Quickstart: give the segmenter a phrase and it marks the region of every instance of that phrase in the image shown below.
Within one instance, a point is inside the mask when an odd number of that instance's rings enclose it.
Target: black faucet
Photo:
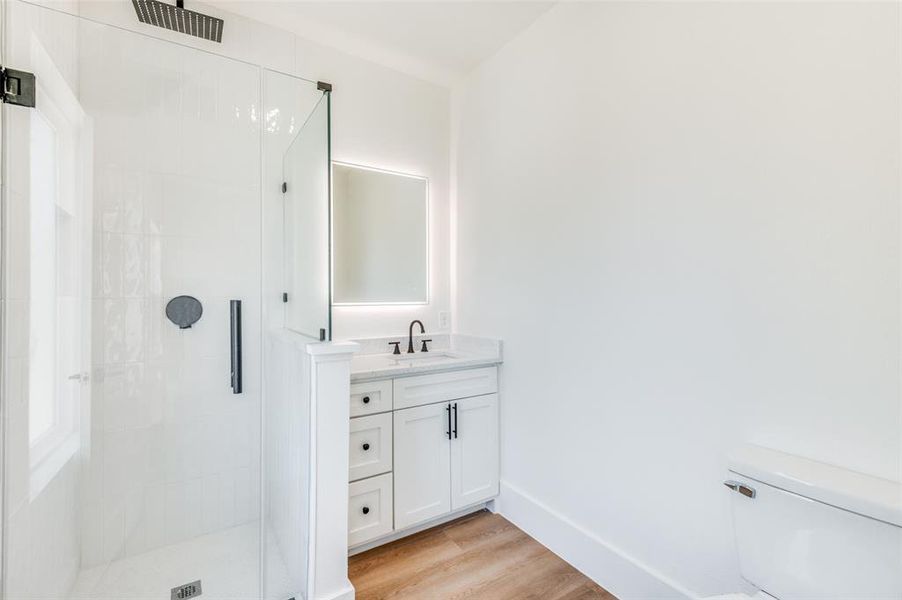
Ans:
[[[425,329],[423,323],[419,320],[414,320],[410,323],[409,330],[409,342],[408,346],[407,353],[413,353],[415,352],[413,344],[413,329],[415,324],[419,324],[421,332],[421,334],[425,334]]]

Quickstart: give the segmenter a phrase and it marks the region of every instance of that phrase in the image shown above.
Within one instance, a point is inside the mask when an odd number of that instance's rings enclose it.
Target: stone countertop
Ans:
[[[361,352],[353,357],[351,364],[351,382],[409,376],[437,372],[475,368],[502,364],[502,346],[499,340],[454,334],[416,335],[414,347],[421,348],[420,338],[433,339],[429,353],[416,352],[410,355],[405,352],[406,338],[379,338],[363,340],[354,340],[361,345]],[[395,355],[384,350],[389,347],[388,342],[401,341],[402,354]]]

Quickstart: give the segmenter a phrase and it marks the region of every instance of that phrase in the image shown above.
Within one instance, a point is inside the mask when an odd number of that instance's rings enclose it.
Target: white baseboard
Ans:
[[[318,598],[315,600],[355,600],[355,589],[349,580],[346,587],[338,591],[323,597]]]
[[[501,481],[501,493],[495,507],[504,517],[621,600],[682,599],[698,599],[697,595],[595,535],[511,484]]]

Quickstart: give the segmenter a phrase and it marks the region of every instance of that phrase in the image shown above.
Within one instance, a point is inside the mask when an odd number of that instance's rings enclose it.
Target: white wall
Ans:
[[[458,265],[456,330],[505,339],[502,478],[512,507],[535,500],[571,522],[581,534],[609,544],[687,589],[709,594],[739,587],[724,487],[725,454],[738,443],[753,442],[896,480],[902,479],[899,371],[900,295],[900,54],[898,5],[859,3],[561,3],[479,68],[456,94]],[[603,584],[614,582],[618,574],[595,568],[602,558],[584,552],[579,563]],[[563,556],[573,558],[581,552],[571,544]]]

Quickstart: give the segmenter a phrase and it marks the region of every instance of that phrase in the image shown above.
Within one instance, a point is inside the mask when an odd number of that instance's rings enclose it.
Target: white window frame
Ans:
[[[85,224],[90,222],[90,202],[86,202],[83,162],[89,160],[80,146],[85,142],[86,115],[66,81],[40,43],[33,37],[31,45],[31,56],[37,81],[37,107],[32,109],[49,124],[55,135],[56,151],[56,179],[54,205],[55,224],[52,238],[55,266],[56,286],[59,280],[59,249],[57,241],[59,211],[70,214],[75,235],[91,235]],[[65,366],[59,359],[60,341],[59,337],[60,309],[59,294],[54,289],[54,328],[52,401],[53,424],[32,441],[29,429],[30,496],[33,500],[81,448],[81,418],[83,397],[90,397],[84,370],[90,358],[88,354],[90,345],[79,340],[69,340],[74,344],[82,344],[78,350],[81,363],[75,373],[62,373]],[[87,292],[91,285],[90,278],[76,277],[78,289],[75,295],[83,303],[88,302]],[[69,401],[64,401],[62,385],[80,385],[80,392],[69,395]],[[75,258],[79,265],[90,265],[90,250],[82,248],[80,252],[89,254]],[[83,337],[90,332],[90,317],[85,321],[79,314]],[[90,311],[90,306],[81,306],[81,312]]]

